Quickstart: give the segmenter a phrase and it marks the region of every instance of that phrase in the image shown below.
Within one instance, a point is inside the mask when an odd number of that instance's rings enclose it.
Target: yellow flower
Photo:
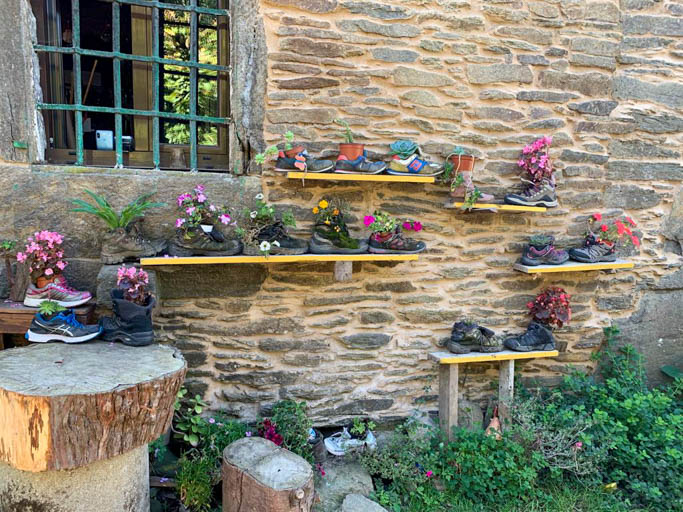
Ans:
[[[329,219],[327,220],[326,221],[325,219],[324,224],[328,225],[332,224],[331,223]]]
[[[340,213],[338,209],[334,209],[333,211],[333,215],[337,216]]]
[[[319,209],[318,207],[314,207],[312,210],[312,211],[314,214],[318,214],[319,213]]]
[[[335,229],[336,232],[340,232],[340,227],[338,226],[336,226]]]
[[[329,203],[325,200],[324,199],[319,202],[319,207],[323,209],[326,209],[328,207]]]

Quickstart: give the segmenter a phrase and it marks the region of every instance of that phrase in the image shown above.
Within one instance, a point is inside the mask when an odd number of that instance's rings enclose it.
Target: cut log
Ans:
[[[180,353],[169,347],[158,345],[134,347],[97,341],[82,345],[71,345],[59,343],[37,345],[0,351],[0,460],[19,470],[37,472],[78,468],[122,454],[155,440],[169,428],[174,411],[173,404],[186,372],[186,365]]]
[[[235,441],[225,449],[223,456],[223,512],[311,512],[314,498],[313,472],[311,465],[301,457],[262,438],[249,437]]]

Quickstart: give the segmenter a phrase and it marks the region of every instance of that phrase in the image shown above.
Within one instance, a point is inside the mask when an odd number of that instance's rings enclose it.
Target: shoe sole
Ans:
[[[540,261],[527,259],[523,256],[520,261],[523,265],[527,266],[550,265],[561,265],[565,263],[570,259],[568,258],[565,260],[560,262],[546,261]]]
[[[202,256],[232,256],[240,253],[242,248],[239,244],[237,248],[230,251],[220,251],[194,250],[181,248],[175,245],[171,245],[168,249],[169,256],[183,257]]]
[[[308,247],[294,249],[271,247],[269,254],[270,256],[283,255],[297,255],[306,254],[308,251]],[[244,255],[249,256],[263,256],[260,251],[256,248],[249,248],[245,247],[243,253]]]
[[[93,297],[89,297],[86,299],[82,299],[75,301],[65,301],[55,300],[60,306],[68,308],[73,308],[79,306],[88,302]],[[47,298],[43,298],[39,299],[35,298],[28,298],[28,297],[24,299],[23,304],[28,307],[36,308],[43,304],[41,303],[52,299]]]
[[[316,254],[360,254],[367,253],[368,249],[367,245],[364,247],[362,246],[357,249],[351,249],[339,248],[332,246],[319,246],[313,243],[314,242],[309,242],[309,249],[311,253]]]
[[[385,249],[369,247],[368,252],[375,254],[417,254],[423,252],[427,247],[417,250],[411,251],[401,250],[397,250]]]
[[[387,168],[386,171],[388,174],[402,176],[413,176],[434,177],[443,174],[444,170],[441,170],[434,173],[413,173],[407,172],[397,171]]]
[[[525,206],[536,207],[541,206],[549,208],[555,207],[559,204],[557,200],[553,201],[533,201],[535,202],[518,200],[510,198],[506,198],[504,203],[508,204],[520,206]]]
[[[515,348],[505,347],[511,350],[520,352],[543,351],[548,351],[555,350],[555,344],[542,344],[544,345],[528,346],[520,346]]]
[[[277,172],[287,173],[290,172],[298,172],[319,173],[327,172],[333,170],[334,170],[334,164],[330,166],[323,169],[317,170],[316,171],[310,170],[302,171],[299,169],[289,169],[277,168],[273,169]]]
[[[616,259],[616,255],[615,255],[608,258],[602,258],[594,260],[587,258],[582,258],[574,256],[570,256],[570,259],[574,261],[585,263],[594,263],[611,262],[615,262],[617,258]]]
[[[347,174],[371,175],[373,175],[383,173],[387,168],[386,164],[382,169],[375,171],[361,171],[349,170],[335,169],[334,173]]]
[[[69,344],[75,344],[85,342],[93,339],[100,335],[101,331],[99,331],[90,335],[78,337],[74,337],[52,334],[37,334],[28,329],[26,337],[29,342],[42,343],[46,343],[52,341],[60,341]]]
[[[122,331],[116,331],[116,332],[102,336],[102,340],[109,342],[120,342],[128,346],[146,346],[152,344],[154,340],[154,336],[153,332],[137,333],[133,335]]]

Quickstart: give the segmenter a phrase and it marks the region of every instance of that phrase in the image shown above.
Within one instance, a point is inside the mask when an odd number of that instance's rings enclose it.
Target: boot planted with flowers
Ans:
[[[486,203],[490,203],[495,200],[494,196],[481,191],[474,185],[473,180],[474,167],[476,160],[474,156],[465,154],[464,149],[458,146],[448,155],[446,164],[444,165],[445,171],[443,177],[443,181],[450,185],[450,189],[449,198],[445,205],[446,208],[453,207],[456,202],[463,203],[463,209],[471,209],[476,202]]]
[[[527,206],[554,207],[558,206],[556,187],[553,165],[548,153],[553,138],[544,136],[523,148],[522,155],[518,163],[523,172],[521,177],[522,187],[518,192],[507,194],[504,199],[505,203],[514,205]]]
[[[377,210],[371,215],[365,216],[364,221],[365,226],[369,228],[372,233],[369,240],[369,252],[379,254],[414,254],[423,252],[426,248],[426,243],[405,237],[402,230],[418,232],[422,230],[422,224],[418,221],[406,221],[401,224],[399,220],[383,212]]]
[[[596,213],[589,218],[589,225],[583,247],[569,249],[569,258],[575,261],[586,263],[613,262],[617,260],[617,248],[619,244],[628,245],[639,247],[641,243],[639,237],[632,231],[636,226],[635,222],[629,217],[619,218],[611,221],[603,220],[602,214]]]
[[[318,254],[353,254],[366,253],[368,249],[368,244],[366,240],[358,239],[351,236],[347,227],[343,211],[346,205],[337,199],[326,200],[322,199],[312,210],[316,220],[313,230],[313,234],[309,244],[311,253]]]
[[[169,247],[168,251],[169,255],[181,257],[194,256],[228,256],[240,253],[243,247],[239,240],[226,238],[219,226],[231,227],[236,225],[227,208],[211,203],[207,196],[203,185],[197,185],[191,193],[183,193],[177,197],[177,204],[179,215],[176,221],[176,237]]]

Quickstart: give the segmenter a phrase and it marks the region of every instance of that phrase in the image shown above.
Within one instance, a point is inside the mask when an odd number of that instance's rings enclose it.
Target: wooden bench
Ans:
[[[521,352],[506,350],[501,352],[489,353],[473,352],[465,354],[456,354],[446,351],[430,353],[429,358],[439,363],[439,410],[440,428],[444,431],[448,432],[449,438],[452,438],[452,428],[458,424],[458,389],[459,365],[468,363],[489,362],[499,362],[499,414],[502,421],[509,419],[508,408],[514,393],[514,360],[554,357],[559,355],[559,351],[543,351]]]

